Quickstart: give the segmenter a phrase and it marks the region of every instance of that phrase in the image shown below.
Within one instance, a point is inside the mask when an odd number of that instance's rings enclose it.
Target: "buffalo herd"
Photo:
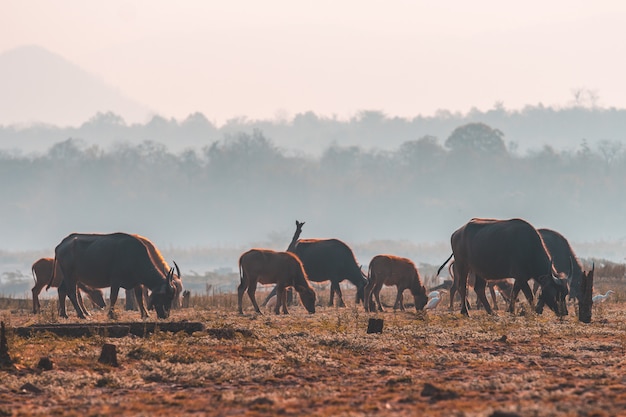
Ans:
[[[516,299],[520,290],[538,314],[547,306],[558,316],[567,315],[566,296],[577,301],[581,296],[581,281],[586,274],[567,240],[559,233],[549,229],[536,229],[523,219],[498,220],[474,218],[451,234],[451,255],[440,267],[436,276],[448,263],[451,277],[450,294],[450,309],[457,291],[461,302],[461,313],[468,316],[467,288],[472,286],[479,304],[491,315],[492,309],[484,293],[488,286],[492,292],[492,301],[497,309],[494,287],[498,286],[508,303],[508,312],[514,312]],[[148,239],[139,235],[122,233],[100,234],[71,233],[55,247],[55,257],[38,259],[32,267],[35,284],[33,290],[33,313],[41,311],[38,296],[44,286],[57,288],[59,296],[59,315],[66,318],[65,297],[69,298],[79,318],[85,318],[89,313],[82,300],[81,292],[86,295],[94,307],[105,308],[102,288],[110,288],[109,317],[115,317],[114,307],[121,287],[134,292],[142,318],[149,316],[144,299],[162,320],[170,316],[170,309],[180,307],[180,296],[183,290],[182,278],[177,263],[170,267],[154,244]],[[256,248],[247,251],[239,257],[238,313],[243,314],[243,296],[246,291],[256,312],[261,313],[255,293],[258,284],[276,284],[263,306],[273,294],[277,297],[274,312],[287,314],[287,292],[292,288],[297,292],[303,305],[310,314],[315,312],[316,294],[309,282],[330,281],[329,305],[345,306],[340,283],[347,279],[356,289],[356,305],[362,302],[366,312],[384,310],[379,294],[383,285],[398,287],[393,309],[405,310],[403,294],[408,288],[413,298],[413,305],[418,312],[428,304],[427,292],[417,267],[410,259],[388,254],[373,256],[366,275],[348,245],[337,239],[300,239],[304,222],[296,222],[296,231],[285,252]]]

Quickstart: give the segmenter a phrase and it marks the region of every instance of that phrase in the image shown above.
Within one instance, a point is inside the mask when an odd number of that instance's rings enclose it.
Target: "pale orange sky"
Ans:
[[[0,5],[0,53],[24,45],[38,45],[60,55],[119,89],[128,97],[146,105],[165,117],[183,118],[198,110],[219,125],[231,117],[267,118],[284,117],[311,110],[322,116],[350,117],[360,110],[380,110],[391,116],[433,115],[438,109],[466,112],[472,108],[489,109],[500,100],[509,110],[537,104],[565,106],[571,102],[573,89],[584,88],[598,92],[599,106],[626,108],[626,1],[505,1],[501,0],[375,1],[368,0],[298,1],[291,0],[167,1],[1,0]]]

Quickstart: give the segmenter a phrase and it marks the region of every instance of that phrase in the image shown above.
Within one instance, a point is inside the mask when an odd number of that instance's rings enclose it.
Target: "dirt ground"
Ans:
[[[174,311],[169,321],[201,321],[208,329],[191,334],[162,332],[145,337],[110,338],[99,336],[68,338],[46,333],[25,338],[17,336],[12,328],[51,320],[60,323],[79,323],[74,315],[64,321],[46,313],[36,316],[24,310],[1,310],[0,316],[7,326],[9,351],[16,368],[0,370],[0,416],[98,416],[105,415],[148,416],[196,415],[369,416],[379,415],[412,416],[626,416],[626,308],[619,299],[595,306],[591,324],[578,323],[573,310],[562,320],[547,310],[542,316],[526,312],[525,302],[518,303],[522,310],[516,316],[500,311],[495,317],[475,310],[468,319],[440,304],[437,310],[417,314],[414,310],[368,314],[351,304],[345,308],[321,307],[311,316],[300,306],[291,307],[289,316],[255,315],[249,307],[242,317],[233,308],[196,308]],[[98,360],[104,343],[116,344],[118,367],[101,364]],[[369,318],[383,318],[385,324],[381,334],[366,334]],[[141,321],[138,312],[119,312],[119,321]],[[49,357],[53,365],[51,371],[37,368],[41,357]],[[97,312],[88,322],[110,322],[104,312]]]

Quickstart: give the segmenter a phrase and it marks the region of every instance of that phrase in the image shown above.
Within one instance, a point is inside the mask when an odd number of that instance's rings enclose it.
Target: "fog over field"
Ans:
[[[359,262],[366,265],[375,253],[390,252],[411,257],[418,263],[439,264],[449,255],[449,234],[473,217],[524,218],[538,227],[554,228],[568,237],[581,258],[600,257],[619,262],[623,261],[626,232],[622,221],[625,210],[626,155],[619,134],[600,139],[579,137],[563,128],[557,136],[573,135],[568,145],[557,147],[547,143],[521,152],[518,144],[507,140],[508,133],[494,126],[509,126],[522,115],[497,109],[499,117],[491,125],[473,120],[494,118],[493,113],[462,116],[455,128],[447,115],[424,122],[451,126],[448,135],[438,136],[421,133],[422,123],[365,112],[348,121],[333,121],[306,114],[308,124],[269,121],[216,128],[199,113],[181,122],[156,118],[144,125],[129,125],[112,113],[100,114],[76,129],[39,126],[26,128],[0,127],[0,161],[1,181],[0,223],[4,238],[0,247],[6,260],[2,265],[4,277],[29,277],[29,266],[37,257],[15,259],[11,254],[26,251],[52,257],[55,245],[71,232],[102,233],[121,231],[148,236],[171,259],[172,252],[187,259],[180,266],[202,272],[223,266],[235,270],[238,253],[253,245],[285,250],[293,234],[295,219],[306,222],[301,238],[338,237],[354,247]],[[558,111],[550,108],[530,110],[519,131],[542,124],[536,120],[567,117],[587,120],[590,125],[613,118],[618,125],[626,114],[621,110],[574,107]],[[307,136],[325,138],[328,144],[316,152],[305,152],[298,144]],[[37,150],[20,150],[20,144],[62,135],[67,138]],[[176,147],[177,137],[196,144],[181,150]],[[100,146],[98,140],[107,136],[117,138],[117,142]]]

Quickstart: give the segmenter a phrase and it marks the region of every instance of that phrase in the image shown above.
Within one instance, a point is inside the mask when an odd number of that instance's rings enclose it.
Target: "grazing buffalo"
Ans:
[[[343,242],[337,239],[300,239],[296,244],[293,251],[299,258],[303,264],[309,280],[315,282],[331,281],[329,306],[334,305],[334,296],[336,292],[338,299],[338,306],[345,306],[340,287],[340,282],[347,279],[357,287],[356,298],[356,304],[364,300],[364,290],[367,283],[367,278],[361,270],[351,249]]]
[[[580,302],[581,292],[581,287],[583,272],[582,266],[566,238],[559,233],[553,230],[544,228],[538,230],[551,256],[556,271],[563,274],[568,274],[569,278],[569,300],[575,299]]]
[[[484,292],[486,281],[498,280],[506,278],[515,279],[509,310],[514,313],[514,306],[518,293],[522,290],[532,307],[533,303],[533,296],[527,281],[532,278],[538,282],[543,290],[539,298],[559,316],[568,314],[564,299],[568,293],[567,284],[558,278],[549,253],[538,231],[526,221],[519,219],[504,220],[484,219],[474,219],[454,232],[451,237],[452,254],[440,268],[438,273],[453,256],[455,260],[454,270],[458,280],[458,287],[462,303],[461,314],[468,315],[466,298],[468,273],[473,272],[477,275],[474,290],[488,312],[492,313]]]
[[[32,289],[33,299],[33,313],[37,314],[41,308],[38,296],[43,288],[50,282],[53,276],[54,258],[41,258],[33,263],[31,270],[35,281],[35,285]],[[100,289],[92,288],[82,283],[78,283],[78,287],[81,291],[77,293],[77,298],[79,305],[85,314],[90,315],[85,307],[82,299],[81,292],[84,292],[92,302],[95,307],[104,308],[106,305],[104,298],[104,292]],[[63,317],[67,317],[65,306],[65,295],[61,296],[62,289],[59,289],[59,315]],[[57,264],[55,278],[51,283],[51,287],[59,288],[63,280],[62,274],[59,270]]]
[[[112,234],[72,234],[65,238],[55,249],[55,262],[59,264],[70,299],[80,318],[86,318],[77,303],[77,283],[82,282],[94,288],[103,288],[110,287],[110,303],[109,316],[114,318],[114,308],[120,288],[134,288],[143,318],[148,316],[141,294],[142,285],[151,290],[149,305],[156,310],[158,318],[168,318],[175,290],[173,284],[173,268],[169,271],[163,271],[156,267],[144,243],[136,237],[125,233],[114,233]]]
[[[286,302],[286,287],[293,287],[299,294],[302,302],[309,313],[314,313],[316,296],[308,281],[302,264],[298,257],[289,252],[278,252],[267,249],[251,249],[241,255],[239,261],[240,277],[241,281],[238,287],[238,312],[243,315],[242,303],[243,295],[246,290],[257,313],[261,313],[255,295],[257,283],[266,284],[276,283],[277,299],[274,311],[278,315],[282,304],[284,314],[288,314]]]
[[[396,300],[394,304],[394,310],[398,308],[403,311],[405,310],[402,296],[405,289],[409,289],[413,296],[415,307],[417,311],[422,310],[428,301],[426,290],[421,281],[420,275],[414,263],[409,259],[392,255],[377,255],[371,261],[369,265],[369,279],[364,292],[365,301],[364,304],[366,312],[370,311],[371,303],[371,297],[373,293],[379,311],[383,311],[379,295],[383,284],[388,286],[397,285],[397,293]]]

